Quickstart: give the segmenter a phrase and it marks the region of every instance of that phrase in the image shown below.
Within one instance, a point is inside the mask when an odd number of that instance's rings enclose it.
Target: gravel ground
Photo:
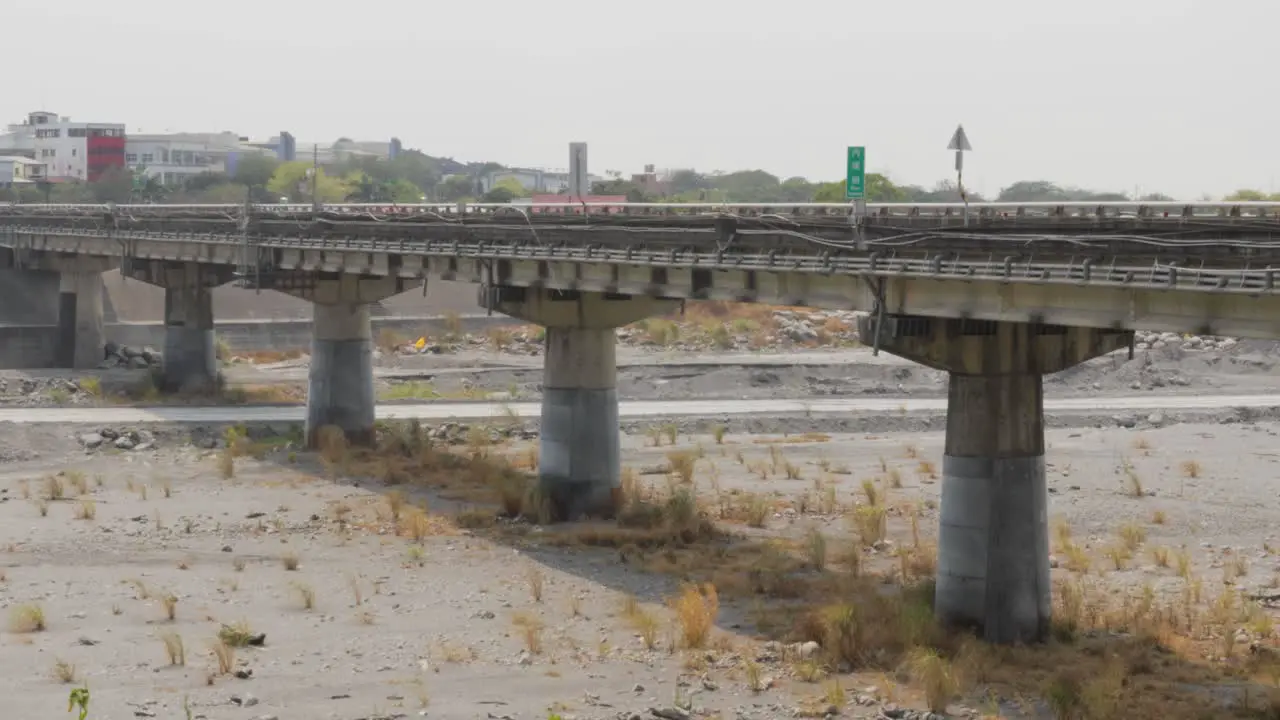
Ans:
[[[723,589],[717,631],[707,651],[672,650],[671,616],[663,601],[678,590],[672,575],[612,550],[543,542],[569,530],[492,533],[460,531],[453,515],[478,509],[464,481],[431,488],[401,486],[408,505],[424,503],[430,527],[420,543],[397,534],[387,488],[377,481],[346,479],[282,445],[259,460],[240,458],[231,479],[220,470],[216,428],[148,427],[137,450],[83,449],[80,436],[128,434],[129,429],[6,426],[0,432],[8,463],[0,466],[0,547],[5,548],[0,599],[10,617],[34,603],[44,612],[44,631],[4,633],[0,669],[9,718],[36,718],[60,712],[69,688],[59,673],[91,687],[92,718],[182,717],[185,698],[195,718],[546,718],[549,712],[576,718],[682,717],[673,704],[688,697],[706,717],[779,719],[822,704],[834,680],[846,693],[842,717],[916,717],[922,698],[891,674],[842,672],[822,684],[806,683],[764,626],[761,600],[733,596],[729,567],[715,577]],[[1161,597],[1179,592],[1178,573],[1146,557],[1147,549],[1186,547],[1193,573],[1214,579],[1244,558],[1244,569],[1230,580],[1244,592],[1265,592],[1280,570],[1273,519],[1280,506],[1273,485],[1277,423],[1225,412],[1212,425],[1196,414],[1149,418],[1056,416],[1048,435],[1052,522],[1066,524],[1114,593],[1150,584]],[[816,528],[836,547],[850,543],[846,510],[862,492],[861,481],[896,473],[901,487],[884,486],[890,506],[918,508],[924,544],[932,541],[942,437],[935,416],[891,418],[784,418],[756,427],[789,434],[747,435],[748,425],[731,426],[721,446],[691,421],[676,429],[676,445],[653,446],[652,424],[633,425],[625,439],[624,463],[646,484],[662,489],[671,452],[703,448],[695,480],[710,505],[763,496],[773,505],[762,529],[722,521],[742,536],[797,541]],[[266,634],[263,646],[239,648],[226,675],[211,648],[221,627],[238,623]],[[1145,527],[1145,546],[1123,570],[1108,570],[1105,552],[1125,523]],[[892,517],[887,542],[866,556],[867,566],[894,573],[893,548],[914,542],[904,516]],[[658,622],[654,650],[622,615],[629,594]],[[1047,717],[1043,707],[1016,705],[1009,696],[1002,717]],[[182,637],[186,665],[170,665],[163,638]],[[953,702],[950,713],[961,717],[986,706],[973,694]],[[505,450],[518,459],[534,441],[527,426]],[[43,502],[51,474],[60,472],[63,499]],[[291,427],[251,428],[254,437],[289,435]],[[759,663],[763,692],[749,689],[750,663]],[[540,627],[541,651],[531,653],[526,626]],[[1201,717],[1171,707],[1164,717]],[[820,435],[853,422],[856,432]],[[1211,717],[1234,717],[1224,704]],[[177,598],[169,620],[165,598]]]

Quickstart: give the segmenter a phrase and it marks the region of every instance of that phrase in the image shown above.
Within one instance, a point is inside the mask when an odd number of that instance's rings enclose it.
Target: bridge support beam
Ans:
[[[79,369],[94,369],[101,363],[104,357],[103,282],[102,273],[97,271],[83,272],[63,271],[60,277],[58,305],[58,327],[56,359],[56,367]]]
[[[305,428],[308,448],[317,448],[319,444],[319,430],[326,426],[335,426],[343,430],[349,443],[360,445],[372,445],[375,438],[375,402],[372,353],[373,349],[369,303],[317,304],[313,305],[313,337],[309,376]]]
[[[549,502],[553,520],[576,520],[583,517],[613,517],[620,498],[620,432],[616,383],[616,328],[651,315],[667,313],[679,306],[676,302],[645,297],[496,286],[481,288],[481,306],[545,327],[545,357],[538,476],[542,497]]]
[[[935,614],[944,625],[976,627],[988,642],[1007,644],[1044,641],[1048,637],[1051,614],[1047,488],[1044,467],[1043,376],[1128,345],[1132,332],[1058,326],[902,316],[890,316],[880,328],[879,345],[887,351],[950,373],[935,602]],[[863,318],[859,330],[868,342],[877,335],[875,318]]]

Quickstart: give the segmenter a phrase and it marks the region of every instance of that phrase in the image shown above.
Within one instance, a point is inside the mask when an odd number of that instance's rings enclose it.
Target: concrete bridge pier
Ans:
[[[1042,377],[1128,345],[1132,332],[1033,324],[890,315],[880,330],[881,349],[950,373],[934,614],[946,625],[975,627],[988,642],[1008,644],[1047,640],[1051,615],[1047,486],[1044,468],[1044,429]],[[864,341],[874,342],[876,320],[865,317],[859,325]]]
[[[163,369],[162,374],[162,389],[168,392],[183,391],[197,391],[214,389],[218,383],[218,366],[214,328],[211,288],[196,284],[183,284],[165,288]]]
[[[616,328],[651,315],[667,313],[679,306],[676,302],[646,297],[499,286],[481,288],[481,306],[545,327],[545,358],[539,456],[539,486],[556,520],[576,520],[582,517],[611,517],[616,510],[620,488],[620,432],[616,383]]]
[[[162,287],[164,291],[164,359],[160,382],[161,390],[168,392],[206,392],[216,388],[219,380],[212,305],[212,289],[229,281],[233,270],[225,266],[183,261],[147,261],[134,259],[127,266],[127,276],[131,279]]]
[[[321,427],[332,426],[342,429],[349,444],[369,446],[375,442],[375,395],[373,377],[373,343],[370,308],[372,304],[420,286],[422,279],[393,276],[372,276],[324,271],[300,271],[275,274],[262,286],[313,302],[313,328],[305,426],[307,447],[318,448]]]
[[[94,369],[103,361],[105,343],[103,309],[103,297],[104,289],[102,271],[89,269],[85,270],[63,270],[60,275],[58,305],[58,335],[55,366],[63,368],[84,369]]]
[[[313,306],[313,335],[309,376],[305,427],[308,447],[317,447],[319,428],[331,425],[343,429],[349,443],[360,445],[372,445],[375,439],[375,394],[373,378],[373,346],[369,303],[322,304],[317,302]]]

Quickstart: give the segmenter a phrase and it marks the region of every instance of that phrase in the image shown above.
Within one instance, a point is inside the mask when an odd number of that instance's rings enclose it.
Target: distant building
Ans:
[[[215,133],[138,134],[129,136],[126,145],[126,165],[168,186],[180,186],[191,177],[207,173],[234,173],[237,160],[244,154],[270,154],[270,151],[257,148],[248,143],[248,139],[231,132]]]
[[[515,179],[527,191],[533,193],[551,193],[568,192],[570,185],[570,173],[566,171],[534,168],[508,168],[493,171],[481,177],[481,190],[486,193],[505,179]],[[593,175],[588,175],[589,185],[606,179]]]
[[[46,164],[23,156],[12,156],[0,155],[0,187],[8,187],[16,185],[27,185],[45,181],[47,177]]]
[[[118,123],[89,123],[75,122],[51,112],[37,111],[29,114],[24,123],[8,125],[8,132],[0,137],[0,152],[9,155],[25,156],[45,164],[48,179],[96,181],[105,171],[125,167],[125,125]]]
[[[297,140],[287,133],[283,133],[260,143],[250,143],[253,147],[264,149],[277,154],[280,159],[285,160],[289,150],[293,150],[294,160],[308,162],[316,161],[321,165],[330,165],[354,158],[366,157],[384,160],[388,160],[403,151],[398,140],[394,138],[388,141],[356,141],[349,138],[340,138],[332,143],[320,143]]]

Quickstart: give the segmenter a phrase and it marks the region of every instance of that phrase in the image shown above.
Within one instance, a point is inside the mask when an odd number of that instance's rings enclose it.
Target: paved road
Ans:
[[[304,408],[297,406],[229,406],[207,407],[178,406],[142,408],[0,408],[0,422],[29,423],[77,423],[94,424],[172,422],[219,423],[236,422],[292,422],[304,420]],[[620,416],[627,418],[674,416],[778,415],[782,414],[927,411],[945,411],[946,399],[865,399],[628,401],[620,403]],[[1243,395],[1239,396],[1142,396],[1101,398],[1045,399],[1044,406],[1048,412],[1109,412],[1175,410],[1199,410],[1238,407],[1261,408],[1280,407],[1280,395]],[[383,405],[376,408],[379,419],[470,420],[509,416],[536,417],[541,413],[539,403],[438,402],[406,405]]]

